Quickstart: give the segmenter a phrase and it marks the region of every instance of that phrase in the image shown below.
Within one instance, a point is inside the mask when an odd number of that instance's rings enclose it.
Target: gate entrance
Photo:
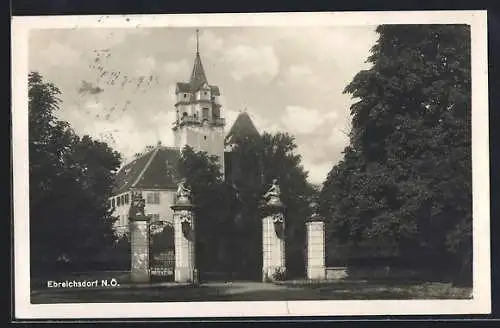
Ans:
[[[150,256],[149,263],[149,268],[150,276],[152,281],[174,281],[175,265],[174,234],[174,227],[170,222],[164,221],[156,221],[149,224],[149,252]]]

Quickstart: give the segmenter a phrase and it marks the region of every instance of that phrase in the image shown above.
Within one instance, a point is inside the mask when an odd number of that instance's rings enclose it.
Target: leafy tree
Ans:
[[[217,156],[210,156],[205,152],[195,152],[190,146],[186,146],[182,151],[182,155],[178,165],[178,172],[179,176],[185,178],[193,193],[193,201],[196,206],[196,221],[197,265],[201,272],[206,272],[211,271],[222,266],[229,266],[230,263],[224,260],[219,253],[223,250],[223,243],[224,239],[231,235],[229,217],[230,193],[224,182]]]
[[[372,241],[394,246],[402,257],[441,268],[451,265],[452,270],[463,267],[463,273],[470,276],[472,204],[471,184],[471,113],[470,28],[464,25],[404,25],[390,26],[382,25],[377,28],[379,38],[368,59],[372,67],[357,74],[345,90],[357,100],[351,107],[352,127],[349,146],[344,153],[344,159],[332,169],[325,182],[321,197],[323,210],[333,219],[328,224],[330,238],[337,239],[347,236],[354,241]]]
[[[80,137],[74,133],[69,124],[56,118],[56,113],[62,104],[58,96],[62,93],[54,84],[45,81],[39,73],[33,72],[28,75],[29,95],[29,151],[30,161],[29,165],[30,191],[30,238],[31,261],[33,270],[42,269],[42,265],[52,265],[62,259],[76,264],[91,261],[93,255],[104,247],[111,244],[114,239],[112,225],[114,221],[108,207],[108,198],[111,194],[113,176],[120,163],[120,156],[106,144],[93,140],[88,136]]]

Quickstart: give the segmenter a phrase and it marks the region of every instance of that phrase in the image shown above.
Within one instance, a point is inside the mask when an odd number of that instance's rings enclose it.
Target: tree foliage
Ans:
[[[435,266],[452,265],[453,270],[463,266],[470,273],[472,208],[471,149],[471,107],[470,26],[454,25],[383,25],[376,28],[380,38],[372,49],[368,62],[372,64],[371,68],[358,73],[344,91],[357,100],[351,107],[352,127],[349,146],[344,150],[344,159],[332,169],[324,184],[321,198],[322,208],[331,219],[328,225],[330,239],[347,239],[357,242],[373,241],[395,247],[401,256]]]
[[[33,269],[35,270],[43,263],[50,265],[62,258],[73,263],[84,263],[92,260],[92,256],[104,247],[110,245],[114,240],[112,225],[114,221],[108,207],[108,198],[111,194],[113,177],[120,164],[120,156],[106,144],[92,139],[88,136],[81,137],[75,134],[68,123],[57,119],[56,114],[61,105],[59,89],[53,84],[44,80],[39,73],[33,72],[28,75],[29,95],[29,157],[30,201],[30,246]]]
[[[197,267],[200,268],[200,272],[205,272],[210,271],[217,267],[228,265],[228,263],[224,263],[218,252],[221,247],[221,241],[231,235],[228,221],[230,217],[229,210],[229,202],[230,193],[224,182],[223,175],[221,171],[221,167],[216,156],[209,156],[206,152],[194,151],[190,146],[185,146],[182,151],[182,155],[178,165],[178,169],[179,177],[186,178],[188,186],[192,189],[193,201],[196,206],[196,227]]]

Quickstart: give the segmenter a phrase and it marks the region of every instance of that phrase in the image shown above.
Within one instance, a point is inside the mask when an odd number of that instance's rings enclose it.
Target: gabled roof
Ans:
[[[158,146],[137,158],[120,169],[115,178],[115,183],[114,194],[122,193],[132,188],[151,189],[176,189],[176,172],[177,164],[180,158],[180,149],[176,148]]]
[[[243,112],[238,115],[235,121],[225,138],[226,143],[230,143],[236,140],[244,138],[259,138],[260,134],[253,123],[250,117],[247,112]]]
[[[149,188],[154,189],[175,189],[177,186],[177,167],[181,154],[179,148],[161,147],[158,150],[147,168],[137,181],[135,188],[141,188],[145,189]]]

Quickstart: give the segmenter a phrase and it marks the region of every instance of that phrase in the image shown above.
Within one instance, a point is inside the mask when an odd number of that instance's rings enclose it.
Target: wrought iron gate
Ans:
[[[157,281],[174,281],[175,265],[174,238],[174,229],[172,224],[167,221],[154,221],[149,224],[149,267],[151,279]]]

